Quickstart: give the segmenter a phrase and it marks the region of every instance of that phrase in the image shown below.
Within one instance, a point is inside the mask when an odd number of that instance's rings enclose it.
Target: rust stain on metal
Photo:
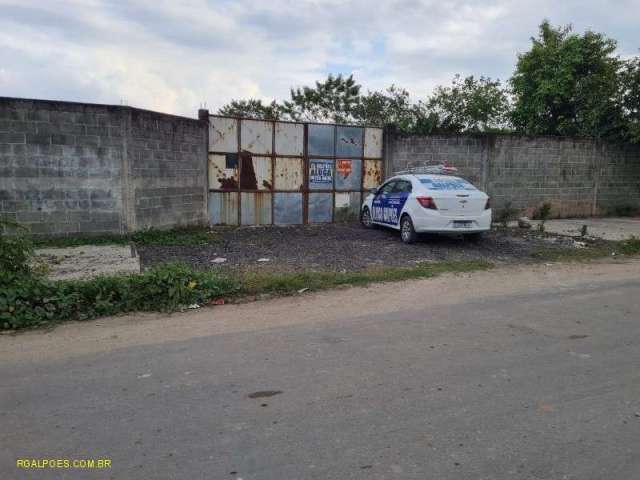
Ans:
[[[235,178],[231,177],[227,178],[223,177],[218,177],[218,181],[221,189],[237,189],[238,185],[238,184]]]
[[[382,161],[376,160],[365,160],[365,167],[364,188],[372,188],[378,186],[382,181]]]
[[[253,190],[257,190],[257,180],[255,172],[251,154],[247,152],[242,152],[241,156],[241,160],[240,181],[241,189]]]
[[[209,167],[208,171],[209,179],[209,187],[212,189],[237,189],[238,185],[237,180],[238,171],[237,166],[234,162],[235,154],[209,154]]]

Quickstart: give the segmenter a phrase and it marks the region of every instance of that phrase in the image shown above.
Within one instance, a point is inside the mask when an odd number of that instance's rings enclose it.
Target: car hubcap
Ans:
[[[402,236],[405,240],[409,238],[411,233],[410,225],[408,221],[405,220],[402,224]]]

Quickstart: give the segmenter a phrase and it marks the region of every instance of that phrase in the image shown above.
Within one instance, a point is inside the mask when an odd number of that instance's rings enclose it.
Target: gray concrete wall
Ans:
[[[130,217],[130,230],[137,230],[151,228],[169,228],[179,225],[206,224],[207,178],[208,122],[132,109],[130,120],[130,134],[128,148],[129,190],[131,194]]]
[[[207,127],[206,122],[125,107],[52,101],[16,99],[0,97],[0,215],[26,225],[34,234],[119,233],[153,227],[158,228],[206,222],[206,169]]]
[[[460,169],[461,175],[492,195],[494,207],[499,208],[508,201],[530,215],[544,202],[551,203],[553,217],[564,217],[598,215],[614,215],[625,209],[640,211],[640,146],[610,144],[582,138],[540,137],[533,138],[513,135],[404,136],[392,131],[387,133],[386,154],[387,176],[398,170],[431,162],[445,162]]]

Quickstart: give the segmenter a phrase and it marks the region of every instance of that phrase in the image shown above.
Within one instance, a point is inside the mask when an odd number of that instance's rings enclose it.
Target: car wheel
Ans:
[[[411,219],[408,215],[404,215],[401,220],[400,226],[400,230],[401,238],[403,242],[409,244],[414,243],[417,239],[417,233],[416,233]]]
[[[365,207],[362,212],[361,217],[361,221],[362,225],[366,228],[373,228],[374,226],[372,219],[371,214],[368,208],[366,207]]]
[[[472,233],[466,234],[464,236],[465,240],[472,241],[470,242],[476,243],[481,241],[483,237],[483,232],[476,232]]]

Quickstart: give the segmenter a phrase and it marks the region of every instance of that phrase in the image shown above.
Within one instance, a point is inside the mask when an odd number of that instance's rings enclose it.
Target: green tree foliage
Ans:
[[[228,104],[219,109],[218,113],[222,115],[237,117],[253,118],[257,119],[274,120],[280,119],[283,115],[282,108],[276,101],[266,104],[259,99],[251,99],[247,100],[233,100]]]
[[[622,63],[615,54],[616,42],[602,34],[588,31],[581,35],[572,33],[570,26],[555,28],[546,20],[540,25],[538,38],[532,38],[532,46],[529,51],[518,56],[516,70],[510,82],[515,102],[512,114],[513,123],[517,130],[530,134],[573,135],[585,135],[597,137],[612,137],[618,135],[621,125],[621,109],[616,100],[618,93],[618,72]]]
[[[428,110],[436,115],[438,120],[438,129],[453,132],[460,132],[464,131],[475,132],[504,129],[507,125],[507,116],[509,109],[509,99],[499,80],[483,77],[477,79],[470,75],[463,79],[457,74],[453,80],[451,86],[446,87],[442,86],[437,87],[427,104]]]
[[[382,127],[389,124],[396,125],[400,131],[427,134],[433,132],[437,126],[437,120],[436,116],[427,111],[425,104],[421,102],[413,103],[407,90],[393,85],[384,91],[369,91],[366,95],[362,95],[355,110],[355,119],[358,124]]]
[[[571,27],[554,27],[547,21],[543,21],[529,51],[518,56],[516,68],[508,89],[497,80],[482,76],[455,76],[450,85],[437,87],[425,101],[414,101],[406,89],[393,85],[385,90],[364,92],[353,76],[331,75],[314,85],[290,89],[290,99],[283,102],[264,103],[260,100],[235,100],[218,110],[221,114],[253,118],[346,123],[380,126],[394,123],[401,132],[424,134],[447,132],[479,132],[513,130],[528,135],[542,134],[591,137],[640,143],[640,56],[625,61],[616,56],[616,41],[603,34],[587,31],[582,34],[573,33]]]
[[[324,82],[315,81],[315,87],[299,87],[290,91],[291,99],[283,103],[283,110],[290,119],[298,121],[314,121],[344,123],[351,123],[355,121],[354,112],[359,102],[361,85],[357,84],[352,75],[345,78],[341,75],[334,76],[330,74]]]
[[[640,143],[640,57],[635,57],[625,62],[620,75],[621,93],[621,100],[623,112],[627,132],[627,139],[632,142],[636,143]]]

